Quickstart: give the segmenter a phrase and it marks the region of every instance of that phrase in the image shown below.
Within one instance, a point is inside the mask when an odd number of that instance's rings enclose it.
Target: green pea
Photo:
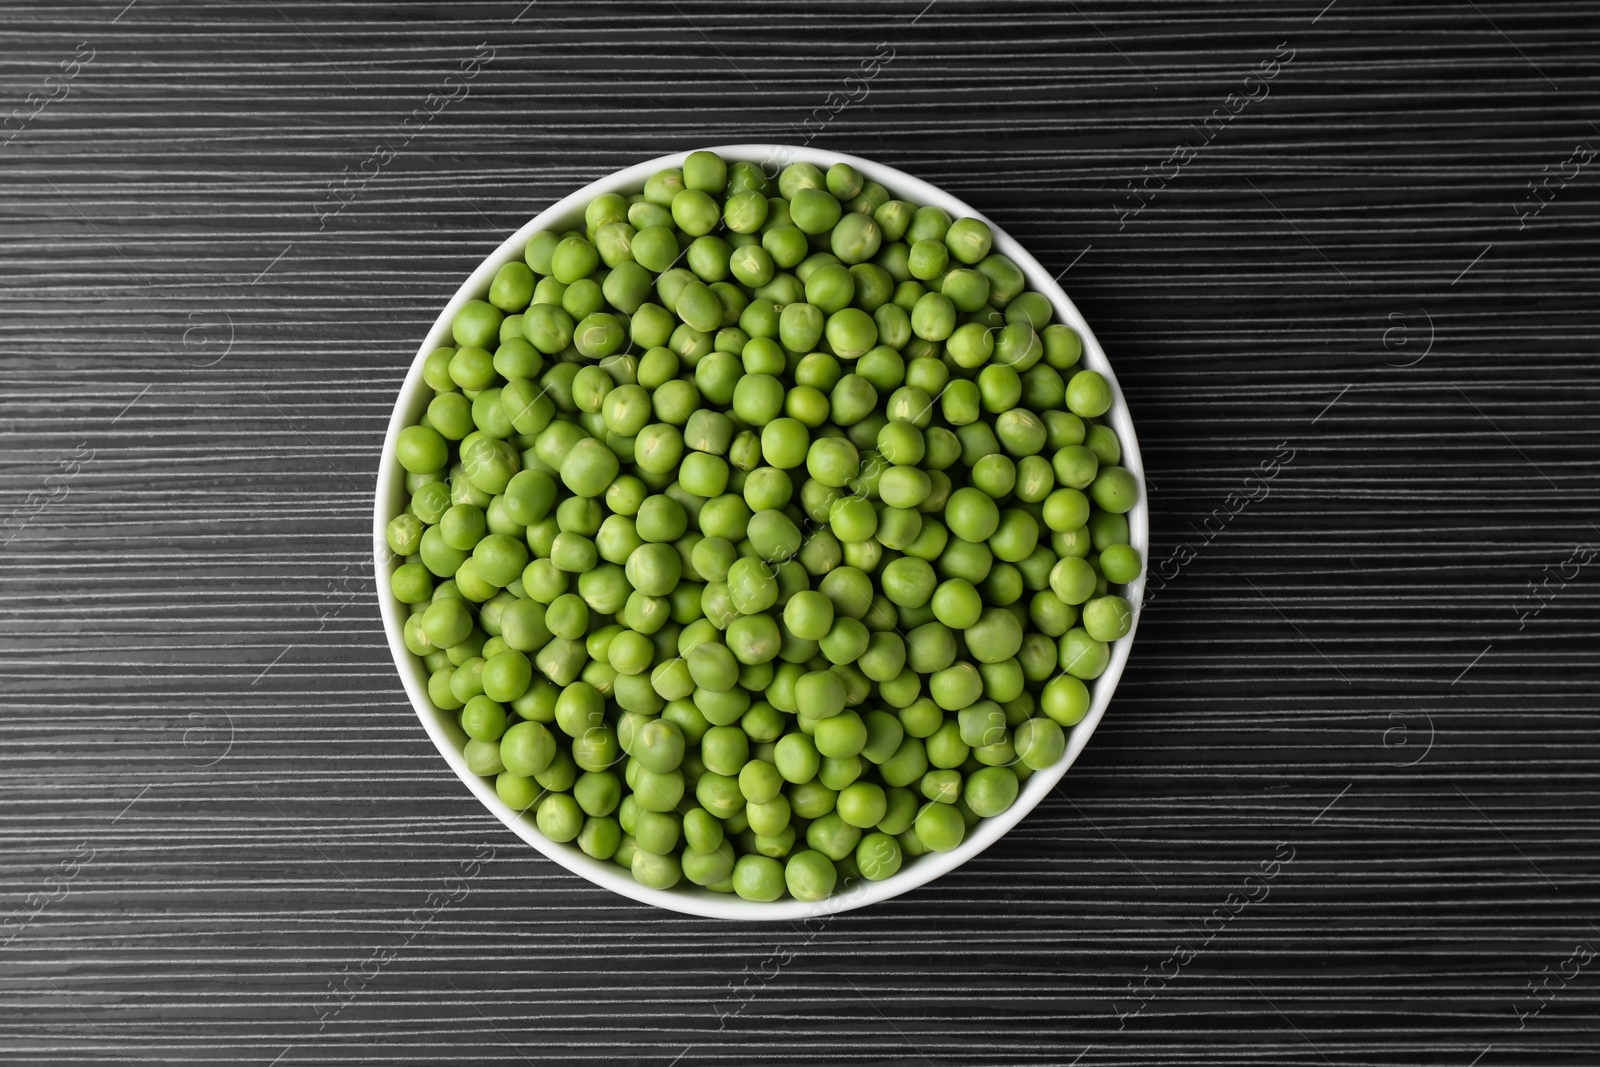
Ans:
[[[963,787],[962,798],[974,813],[982,817],[992,817],[1006,810],[1014,803],[1019,791],[1019,784],[1016,776],[1010,768],[1002,766],[985,766],[968,776]]]
[[[547,231],[538,231],[531,236],[525,246],[525,262],[536,274],[549,275],[551,270],[551,257],[554,249],[560,240],[560,235]]]
[[[1113,429],[1100,423],[1090,423],[1085,426],[1083,444],[1095,453],[1101,464],[1107,466],[1120,464],[1122,457],[1121,446]]]
[[[882,233],[876,221],[870,216],[855,211],[844,215],[833,228],[830,235],[830,246],[835,256],[844,264],[859,264],[870,260],[879,250],[882,240]]]
[[[861,837],[861,829],[848,823],[835,811],[830,811],[814,819],[806,830],[806,843],[813,850],[832,860],[840,860],[852,853]]]
[[[497,794],[502,801],[515,810],[522,811],[532,807],[542,792],[537,784],[532,778],[517,775],[508,770],[497,775],[495,785]]]
[[[903,862],[903,853],[898,841],[885,831],[866,834],[858,844],[854,854],[857,865],[863,877],[870,881],[879,881],[889,878],[900,870]]]
[[[784,867],[784,880],[790,895],[798,900],[811,902],[824,900],[833,893],[837,878],[837,871],[828,857],[817,851],[808,849],[790,856]]]
[[[786,166],[780,174],[778,180],[778,190],[782,197],[792,199],[801,189],[826,189],[826,181],[824,173],[817,167],[809,163],[793,163]]]
[[[575,326],[572,316],[560,305],[536,304],[523,314],[522,323],[525,339],[539,352],[552,355],[562,352],[572,343]]]
[[[727,183],[728,171],[726,163],[713,152],[702,150],[688,154],[681,171],[683,184],[687,188],[715,194],[722,191]]]
[[[919,788],[923,796],[930,802],[939,804],[954,805],[961,796],[962,778],[960,772],[954,769],[938,769],[926,773],[919,782]]]
[[[1025,276],[1012,260],[1001,254],[991,252],[975,265],[975,269],[986,276],[990,282],[990,303],[997,308],[1003,308],[1023,292],[1026,285]]]
[[[452,504],[448,485],[442,482],[434,482],[419,486],[411,496],[411,512],[425,524],[437,524],[441,519],[443,514]],[[420,551],[420,538],[417,550]],[[412,553],[402,553],[408,555]]]
[[[944,240],[953,258],[964,264],[976,264],[988,257],[992,244],[992,233],[986,223],[974,218],[963,218],[952,223],[945,233]]]
[[[810,671],[803,675],[796,684],[795,697],[800,713],[814,719],[820,719],[839,715],[844,710],[846,699],[846,686],[843,676],[832,670]]]
[[[1079,370],[1068,382],[1066,400],[1069,411],[1083,418],[1096,418],[1108,412],[1112,402],[1112,395],[1109,383],[1101,374],[1092,370]]]
[[[643,851],[660,855],[670,854],[677,846],[682,831],[681,820],[675,813],[666,813],[644,809],[636,813],[634,835],[637,847]]]
[[[1065,733],[1060,725],[1051,718],[1031,718],[1016,727],[1014,742],[1017,755],[1023,765],[1033,770],[1042,770],[1055,764],[1065,754],[1066,740]]]
[[[732,888],[741,899],[762,902],[774,901],[781,897],[786,887],[784,866],[774,859],[760,855],[749,854],[738,857],[731,876]]]
[[[420,561],[400,565],[391,576],[391,590],[397,599],[406,604],[421,604],[427,602],[432,594],[434,586],[432,575]]]
[[[585,819],[576,841],[580,849],[593,858],[602,860],[609,859],[616,855],[621,844],[622,832],[616,819],[609,817],[591,817]]]
[[[771,257],[776,266],[780,268],[796,267],[805,257],[808,250],[808,242],[806,233],[794,225],[785,224],[763,230],[761,238],[761,246]]]
[[[632,262],[631,242],[636,230],[628,221],[614,220],[598,226],[594,232],[594,242],[600,259],[606,266],[614,268],[623,262]]]
[[[1052,460],[1052,467],[1057,482],[1072,489],[1081,490],[1088,488],[1094,480],[1099,468],[1099,460],[1092,451],[1081,445],[1067,445],[1057,450]]]
[[[947,296],[936,292],[929,292],[919,298],[911,311],[911,325],[913,333],[918,337],[928,341],[943,341],[950,337],[957,324],[955,307]]]
[[[812,739],[803,733],[788,733],[778,740],[775,749],[775,767],[785,781],[798,785],[811,781],[818,773],[821,757]]]
[[[1125,584],[1134,581],[1141,573],[1142,565],[1138,552],[1127,544],[1114,544],[1105,548],[1099,555],[1100,569],[1110,583]]]
[[[976,312],[987,305],[990,293],[990,283],[987,277],[975,270],[963,268],[955,268],[944,274],[939,291],[950,300],[958,312],[967,313]]]
[[[969,322],[956,327],[947,339],[946,350],[951,358],[958,366],[970,369],[981,367],[990,360],[995,350],[995,336],[992,330],[979,323]],[[977,417],[974,409],[972,418]]]
[[[837,488],[843,486],[858,474],[860,467],[860,453],[847,439],[826,437],[811,443],[806,456],[806,466],[809,476],[824,485]]]
[[[641,766],[637,772],[634,783],[634,794],[640,807],[646,810],[660,812],[671,812],[677,809],[685,791],[685,781],[681,770],[675,769],[664,772],[656,772]]]
[[[1099,677],[1109,663],[1109,648],[1106,643],[1096,640],[1082,627],[1074,627],[1061,637],[1059,644],[1061,669],[1071,676],[1081,679],[1091,679]]]
[[[677,856],[669,854],[658,854],[639,849],[633,853],[630,868],[635,880],[646,887],[656,889],[670,889],[680,881],[683,873],[681,863]]]
[[[485,742],[498,740],[505,730],[507,721],[506,713],[502,704],[484,695],[476,695],[468,700],[460,713],[460,720],[463,729],[472,739]]]
[[[1069,727],[1082,720],[1090,706],[1090,697],[1084,682],[1078,677],[1070,675],[1060,675],[1051,679],[1042,692],[1040,705],[1046,716],[1062,727]]]
[[[847,201],[859,194],[865,185],[865,179],[856,168],[847,163],[840,162],[832,165],[825,175],[826,186],[830,192],[841,201]]]
[[[948,852],[959,846],[965,835],[965,825],[960,815],[951,804],[930,804],[923,808],[914,821],[914,835],[928,850],[939,852]]]
[[[1001,511],[999,522],[988,543],[996,558],[1008,563],[1019,563],[1028,559],[1036,549],[1039,531],[1037,520],[1029,513],[1020,509],[1010,508]]]
[[[510,480],[520,469],[520,459],[517,452],[508,442],[484,436],[468,437],[461,446],[462,469],[474,488],[490,496],[504,492]],[[480,506],[488,506],[486,498]]]
[[[766,804],[770,802],[780,793],[785,781],[773,763],[758,759],[747,761],[740,769],[738,775],[740,789],[748,803]]]
[[[769,213],[768,199],[759,191],[753,190],[744,190],[730,195],[723,207],[723,219],[729,229],[739,234],[749,234],[759,232],[766,221]]]
[[[693,188],[685,188],[673,196],[670,206],[674,222],[683,231],[693,237],[709,234],[721,220],[721,212],[715,200],[705,191]]]
[[[808,235],[824,234],[830,231],[841,219],[842,208],[838,199],[822,188],[808,187],[797,190],[790,198],[790,214],[794,225]]]
[[[738,282],[753,289],[762,287],[771,281],[777,271],[777,265],[771,253],[762,245],[745,245],[734,250],[729,259],[729,270]],[[743,327],[744,316],[741,312],[741,327]],[[754,313],[757,317],[763,313],[759,311]]]
[[[500,756],[509,772],[526,777],[541,773],[550,766],[556,755],[556,743],[554,737],[546,727],[538,722],[524,721],[509,727],[500,738]]]
[[[821,592],[807,590],[793,596],[784,607],[783,616],[785,624],[795,636],[811,640],[819,640],[828,634],[833,624],[834,614],[832,602]]]
[[[1102,551],[1111,544],[1128,543],[1130,530],[1126,515],[1101,510],[1093,512],[1087,524],[1094,550]]]
[[[593,274],[600,262],[598,251],[591,243],[580,237],[573,236],[563,239],[553,251],[551,261],[552,276],[564,284],[570,285]]]
[[[1125,598],[1113,595],[1092,598],[1085,603],[1082,610],[1083,626],[1089,637],[1099,642],[1112,642],[1125,636],[1131,628],[1132,620],[1131,606]]]
[[[473,618],[470,610],[457,598],[435,599],[423,615],[424,620],[423,627],[429,641],[437,647],[448,648],[466,640],[473,628]]]
[[[934,280],[941,277],[947,272],[949,261],[949,253],[942,241],[932,240],[922,240],[912,244],[908,254],[907,267],[912,277],[922,281]]]
[[[796,268],[797,275],[803,283],[806,301],[829,315],[848,307],[853,302],[855,285],[854,275],[842,264],[830,256],[825,262],[813,263],[818,257],[806,260]]]
[[[664,422],[649,424],[642,428],[635,439],[635,463],[641,471],[654,474],[661,474],[675,470],[683,453],[683,436],[676,426]]]
[[[458,312],[452,323],[452,336],[458,346],[468,346],[478,349],[492,349],[498,342],[498,335],[503,316],[501,309],[483,300],[469,300]]]
[[[698,853],[707,854],[721,851],[724,839],[724,831],[721,822],[703,808],[692,807],[684,813],[682,821],[682,831],[684,840],[688,847]]]
[[[888,306],[893,294],[895,281],[887,271],[874,263],[858,262],[848,267],[853,281],[853,305],[874,316],[880,308]]]
[[[1038,334],[1025,322],[1012,322],[1001,328],[995,338],[994,360],[998,364],[1006,366],[1020,372],[1031,368],[1042,358],[1043,348]]]
[[[747,802],[745,812],[751,830],[759,836],[774,837],[782,834],[788,829],[792,813],[787,798],[780,794],[765,803]]]
[[[845,759],[859,755],[867,742],[867,732],[865,724],[854,711],[845,710],[820,720],[816,726],[813,740],[820,755],[828,759]],[[809,714],[806,704],[802,704],[802,714]]]
[[[1044,327],[1041,333],[1044,361],[1051,367],[1061,371],[1070,369],[1078,364],[1082,354],[1082,343],[1080,335],[1071,327],[1063,324],[1053,324]]]
[[[655,224],[641,227],[631,239],[631,252],[635,261],[641,266],[652,272],[661,273],[671,269],[680,256],[680,248],[672,227],[666,224]]]
[[[532,666],[526,655],[514,649],[509,649],[495,655],[486,661],[482,675],[484,691],[487,696],[503,703],[514,701],[526,691],[532,680]]]
[[[858,308],[847,307],[834,312],[827,320],[825,327],[825,335],[834,352],[844,359],[857,359],[878,344],[878,333],[876,324],[872,317]]]
[[[413,473],[429,473],[443,469],[448,462],[449,448],[442,436],[433,428],[421,426],[410,426],[400,432],[396,444],[396,455],[403,468]]]
[[[704,851],[691,850],[684,852],[680,858],[684,877],[695,884],[710,888],[729,880],[734,869],[735,859],[731,846],[720,847]],[[722,829],[718,823],[718,833]]]
[[[1100,468],[1089,488],[1089,493],[1098,507],[1111,514],[1120,515],[1132,509],[1138,498],[1138,481],[1132,473],[1119,466],[1108,466]]]
[[[553,841],[564,842],[575,840],[581,831],[585,815],[576,800],[570,795],[563,793],[549,793],[539,802],[536,814],[537,825],[542,833]]]
[[[857,781],[847,786],[840,792],[837,803],[838,816],[847,824],[862,829],[870,829],[878,824],[887,812],[887,801],[884,789],[875,783]]]

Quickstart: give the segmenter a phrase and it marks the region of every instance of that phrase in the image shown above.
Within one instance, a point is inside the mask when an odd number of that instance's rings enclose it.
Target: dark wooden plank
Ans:
[[[1600,139],[1600,7],[1575,0],[1460,5],[1332,3],[703,3],[10,3],[0,17],[0,116],[38,92],[56,97],[1,146],[0,505],[8,515],[72,454],[93,457],[1,553],[0,910],[56,895],[0,949],[0,1053],[8,1063],[880,1063],[1580,1065],[1600,1060],[1600,978],[1574,948],[1600,944],[1596,565],[1567,562],[1600,539],[1598,177],[1588,162],[1533,215],[1528,185]],[[895,58],[813,141],[903,167],[979,205],[1062,276],[1118,366],[1153,480],[1155,595],[1112,712],[1062,789],[987,855],[924,890],[811,930],[691,920],[630,905],[554,868],[485,815],[433,752],[398,687],[371,598],[365,529],[384,421],[416,343],[459,280],[508,231],[569,189],[635,160],[693,144],[804,137],[797,129],[881,43]],[[329,193],[483,42],[494,58],[341,212],[323,220]],[[1205,521],[1280,446],[1294,456],[1237,515]],[[463,897],[435,915],[415,910],[481,848],[494,850]],[[1141,210],[1128,184],[1166,169]],[[63,885],[45,882],[64,860],[93,856]],[[64,84],[44,79],[76,54],[82,69]],[[1277,55],[1266,91],[1245,77]],[[1247,883],[1258,900],[1222,917]]]

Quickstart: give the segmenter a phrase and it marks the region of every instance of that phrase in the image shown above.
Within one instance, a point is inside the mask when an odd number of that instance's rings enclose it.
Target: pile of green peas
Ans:
[[[453,320],[453,342],[426,357],[427,413],[397,436],[410,502],[388,525],[393,594],[409,608],[403,639],[427,667],[431,702],[460,719],[466,764],[551,839],[629,869],[638,883],[661,890],[685,882],[755,901],[823,899],[854,879],[884,880],[917,855],[954,850],[979,820],[1006,811],[1029,776],[1058,762],[1133,611],[1117,588],[1141,573],[1126,517],[1139,492],[1105,416],[1114,399],[1104,376],[1079,366],[1082,339],[993,244],[985,223],[899,200],[848,164],[791,164],[772,182],[757,165],[701,151],[651,177],[637,195],[602,194],[587,205],[582,229],[538,233]]]

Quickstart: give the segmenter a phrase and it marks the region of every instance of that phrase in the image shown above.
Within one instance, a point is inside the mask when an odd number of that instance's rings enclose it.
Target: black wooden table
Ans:
[[[1600,307],[1600,4],[1576,2],[1160,2],[422,3],[3,0],[0,15],[0,403],[4,690],[0,709],[0,1061],[19,1064],[676,1063],[1495,1065],[1600,1063],[1600,801],[1596,778],[1600,605]],[[506,234],[555,198],[626,163],[701,143],[807,140],[905,168],[976,204],[1061,275],[1120,372],[1151,472],[1154,593],[1110,715],[1062,787],[996,848],[925,890],[809,928],[696,920],[632,905],[564,872],[507,834],[453,777],[419,727],[396,679],[372,596],[369,505],[387,413],[419,340],[459,281]]]

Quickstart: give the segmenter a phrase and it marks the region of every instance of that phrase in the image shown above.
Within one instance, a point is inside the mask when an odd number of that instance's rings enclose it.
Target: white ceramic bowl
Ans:
[[[751,902],[684,883],[668,891],[645,888],[614,862],[593,860],[574,845],[551,842],[538,831],[532,818],[513,810],[498,797],[492,781],[471,773],[462,754],[465,737],[452,713],[440,712],[428,699],[425,666],[403,643],[402,626],[408,612],[391,594],[388,577],[396,565],[386,545],[386,523],[405,506],[404,473],[394,458],[396,436],[424,413],[429,393],[422,377],[423,361],[432,350],[451,343],[450,325],[458,310],[470,299],[483,297],[496,271],[507,262],[521,259],[527,239],[538,230],[582,229],[584,206],[598,194],[638,192],[647,178],[661,168],[682,166],[688,151],[637,163],[578,190],[538,214],[491,253],[455,293],[422,343],[399,394],[386,435],[378,474],[373,529],[377,593],[387,639],[402,681],[421,723],[445,760],[481,803],[522,839],[559,865],[622,896],[674,911],[713,918],[747,920],[791,920],[858,908],[909,892],[963,864],[993,844],[1045,798],[1080,754],[1105,712],[1130,653],[1134,630],[1113,645],[1109,666],[1092,687],[1092,705],[1084,720],[1070,730],[1065,755],[1054,767],[1030,775],[1010,810],[981,821],[956,850],[909,859],[900,873],[880,882],[864,882],[822,902],[810,903],[787,899],[772,903]],[[994,233],[994,250],[1011,258],[1024,272],[1029,287],[1051,299],[1058,319],[1074,327],[1083,340],[1082,366],[1100,371],[1111,384],[1115,402],[1107,417],[1123,445],[1123,465],[1142,482],[1142,462],[1133,426],[1113,371],[1087,322],[1046,270],[1006,232],[961,200],[901,171],[863,158],[813,148],[744,143],[710,148],[729,162],[810,162],[823,168],[842,160],[912,204],[938,206],[956,218],[968,216],[986,220]],[[1148,519],[1142,489],[1140,502],[1128,513],[1131,545],[1148,561]],[[1128,589],[1130,603],[1140,604],[1143,576]]]

